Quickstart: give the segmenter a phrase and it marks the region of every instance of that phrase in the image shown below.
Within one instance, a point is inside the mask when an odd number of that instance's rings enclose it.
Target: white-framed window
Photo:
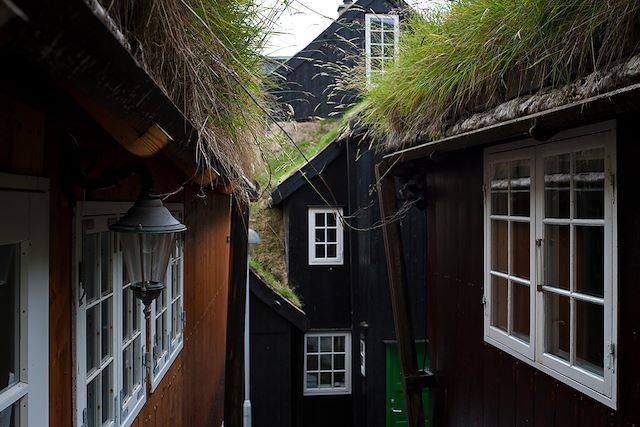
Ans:
[[[185,316],[183,309],[184,271],[184,238],[181,232],[176,238],[174,248],[168,266],[166,277],[166,286],[157,300],[152,304],[151,341],[153,346],[152,353],[153,360],[152,369],[152,391],[156,388],[183,347],[183,332]],[[171,208],[171,212],[178,220],[183,221],[183,211]]]
[[[344,233],[341,220],[343,212],[341,208],[309,208],[308,218],[309,263],[311,265],[343,265],[343,245]]]
[[[351,334],[347,332],[312,332],[305,334],[304,345],[304,395],[349,394],[351,390]]]
[[[615,188],[615,126],[610,122],[571,132],[548,143],[530,141],[487,149],[485,159],[485,340],[611,407],[616,408],[617,270],[617,243]]]
[[[0,191],[0,199],[4,208],[0,212],[0,333],[3,339],[3,345],[0,351],[0,426],[23,426],[48,425],[49,381],[49,340],[49,211],[48,182],[29,177],[0,174],[1,188],[15,188],[15,191]],[[21,181],[18,187],[11,186],[17,179]]]
[[[78,204],[76,232],[77,285],[76,300],[76,379],[77,425],[86,427],[107,425],[118,426],[127,426],[132,423],[146,402],[146,369],[144,365],[147,332],[141,302],[133,296],[122,255],[122,249],[117,233],[110,232],[108,227],[131,207],[131,203],[86,202]],[[177,205],[168,205],[170,209],[179,209]]]
[[[379,75],[383,74],[390,65],[397,60],[399,53],[399,15],[371,14],[365,14],[365,56],[367,84],[375,84],[376,79]]]

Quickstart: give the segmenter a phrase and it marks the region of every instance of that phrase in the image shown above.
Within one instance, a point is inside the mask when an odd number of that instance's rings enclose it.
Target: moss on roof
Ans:
[[[267,284],[298,307],[302,307],[302,302],[296,294],[295,290],[288,282],[287,273],[284,226],[281,209],[268,207],[268,197],[277,184],[304,165],[305,158],[310,159],[335,139],[346,122],[346,114],[343,118],[319,120],[304,122],[284,122],[279,124],[284,130],[273,124],[269,136],[269,144],[266,145],[264,153],[264,168],[256,175],[262,197],[252,203],[250,213],[250,226],[260,235],[261,243],[253,250],[251,265]],[[288,139],[284,132],[294,141],[295,145]]]
[[[561,87],[592,72],[609,66],[620,59],[630,56],[637,50],[640,3],[636,0],[461,0],[453,3],[446,9],[426,15],[415,15],[407,20],[401,35],[399,62],[383,75],[365,97],[366,106],[364,119],[378,137],[386,139],[388,146],[396,147],[399,141],[411,141],[411,135],[422,133],[433,139],[443,136],[448,127],[478,111],[484,111],[512,98],[546,87]]]

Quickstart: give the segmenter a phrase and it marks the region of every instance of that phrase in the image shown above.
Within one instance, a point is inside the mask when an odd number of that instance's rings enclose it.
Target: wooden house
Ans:
[[[387,155],[380,164],[382,198],[388,202],[384,208],[387,218],[396,210],[394,180],[400,180],[413,195],[424,199],[426,206],[425,229],[426,303],[430,365],[437,379],[431,391],[430,408],[434,425],[624,426],[640,423],[640,375],[634,364],[640,352],[637,339],[639,322],[635,306],[640,297],[638,286],[639,225],[634,190],[639,178],[635,171],[638,155],[637,124],[640,76],[637,71],[638,57],[630,54],[616,63],[556,89],[529,88],[531,92],[457,122],[443,139],[420,143]],[[400,255],[403,244],[390,224],[387,258]],[[399,289],[407,284],[397,268],[392,274]]]
[[[374,167],[377,156],[374,151],[367,149],[371,141],[359,132],[345,132],[337,137],[300,169],[296,170],[276,187],[271,196],[271,207],[282,211],[285,227],[288,280],[302,301],[309,323],[302,345],[293,349],[298,369],[304,375],[296,391],[302,403],[297,426],[394,426],[406,421],[399,381],[396,346],[376,197],[370,190],[375,186]],[[402,234],[407,243],[407,252],[413,255],[406,268],[417,281],[411,288],[415,335],[420,354],[424,356],[424,318],[425,290],[420,284],[424,282],[425,267],[418,261],[422,256],[424,225],[424,212],[412,207],[402,219]]]
[[[227,426],[238,426],[232,412],[242,410],[233,400],[243,388],[233,373],[241,360],[242,305],[246,270],[246,221],[230,191],[229,181],[196,163],[198,131],[134,57],[128,44],[98,2],[73,0],[44,2],[0,2],[0,249],[0,298],[4,347],[0,352],[0,426],[220,426],[225,416]],[[188,227],[171,254],[166,288],[151,308],[150,320],[145,323],[141,303],[134,298],[124,270],[121,240],[108,229],[138,198],[143,180],[151,179],[157,192],[166,195],[165,206]]]
[[[361,71],[366,72],[367,79],[384,69],[385,63],[392,62],[398,53],[399,17],[398,12],[407,7],[403,0],[359,0],[355,2],[345,0],[338,10],[340,15],[307,46],[271,73],[277,83],[273,93],[285,116],[293,120],[308,120],[316,118],[325,118],[343,113],[357,101],[358,95],[355,90],[347,89],[340,82],[343,73],[350,73],[363,62],[359,58],[366,57],[366,63]]]

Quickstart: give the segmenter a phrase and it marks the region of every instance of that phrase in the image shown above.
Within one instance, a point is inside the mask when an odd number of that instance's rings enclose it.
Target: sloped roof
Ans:
[[[250,291],[267,306],[271,308],[277,313],[301,331],[304,332],[309,328],[309,321],[304,311],[297,307],[273,289],[251,268]]]
[[[371,9],[371,5],[377,0],[360,0],[355,2],[346,10],[313,40],[304,48],[279,67],[275,69],[274,73],[286,80],[287,75],[304,63],[317,59],[322,53],[314,47],[319,45],[345,25],[344,23],[357,18],[362,12],[366,13]],[[392,8],[405,8],[409,6],[402,0],[384,0],[392,5]]]

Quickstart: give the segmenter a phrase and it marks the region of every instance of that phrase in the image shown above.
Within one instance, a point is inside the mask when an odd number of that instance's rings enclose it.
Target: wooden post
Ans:
[[[391,219],[396,212],[396,202],[394,178],[389,172],[390,168],[385,167],[384,164],[377,164],[376,169],[376,176],[384,242],[390,294],[403,388],[406,404],[408,427],[424,427],[424,416],[422,400],[422,387],[414,380],[422,377],[418,370],[416,349],[410,311],[408,289],[399,221]]]
[[[244,330],[247,263],[249,210],[247,206],[233,197],[232,202],[230,241],[230,275],[228,295],[227,330],[226,345],[225,378],[224,423],[226,427],[242,427],[243,395],[244,353]]]

